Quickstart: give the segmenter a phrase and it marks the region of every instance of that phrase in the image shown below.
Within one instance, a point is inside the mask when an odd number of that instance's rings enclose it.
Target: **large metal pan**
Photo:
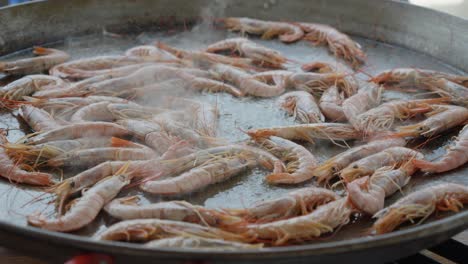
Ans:
[[[105,28],[114,32],[138,32],[157,29],[162,21],[183,22],[199,16],[243,16],[275,20],[310,21],[330,24],[359,38],[372,58],[379,58],[371,72],[398,66],[419,66],[455,72],[468,72],[468,22],[448,15],[398,2],[361,0],[347,1],[300,1],[188,1],[176,0],[160,1],[73,0],[65,1],[42,1],[0,9],[0,56],[36,45],[64,40],[68,37],[100,32]],[[366,227],[345,229],[333,238],[304,245],[265,249],[259,251],[213,252],[190,250],[147,250],[133,244],[94,241],[85,236],[49,232],[26,226],[23,217],[15,217],[5,213],[5,203],[0,202],[0,244],[33,255],[45,258],[50,262],[62,262],[72,256],[85,252],[98,252],[113,255],[119,263],[162,262],[183,262],[189,260],[205,260],[211,262],[237,262],[241,261],[287,263],[300,261],[310,263],[376,263],[389,261],[412,254],[424,248],[440,243],[468,227],[468,211],[388,234],[374,237],[366,236],[361,233]],[[422,186],[428,182],[438,180],[468,183],[468,167],[438,177],[415,180],[413,187]],[[239,202],[230,200],[227,196],[219,195],[210,201],[216,206]],[[301,52],[310,52],[312,59],[328,56],[309,48],[302,48]],[[213,193],[190,196],[189,201],[202,202]],[[287,53],[292,49],[264,42]],[[371,40],[393,44],[404,48],[383,45]],[[0,191],[5,190],[6,182],[0,182]],[[3,114],[0,121],[7,122]],[[13,196],[17,201],[24,198]],[[228,184],[219,188],[232,186]]]

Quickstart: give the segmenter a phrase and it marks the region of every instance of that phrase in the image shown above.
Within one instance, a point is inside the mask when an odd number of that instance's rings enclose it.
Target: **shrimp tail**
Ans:
[[[296,183],[297,179],[296,179],[288,173],[282,172],[284,173],[274,173],[267,176],[266,177],[266,181],[270,184],[291,184]]]
[[[412,159],[412,164],[417,168],[421,169],[423,171],[435,171],[437,170],[437,166],[431,162],[429,161],[414,159],[413,161]]]
[[[133,147],[136,145],[133,142],[123,139],[115,137],[112,137],[111,140],[111,146],[114,147]]]
[[[50,49],[38,46],[35,46],[33,49],[33,53],[36,55],[46,55],[51,53],[51,50]]]
[[[275,135],[275,133],[274,131],[264,130],[250,130],[252,131],[247,131],[247,133],[252,139],[256,140],[264,138],[269,138],[271,136]]]
[[[30,225],[39,227],[43,226],[46,220],[44,216],[39,212],[36,212],[32,214],[27,216],[27,221]]]

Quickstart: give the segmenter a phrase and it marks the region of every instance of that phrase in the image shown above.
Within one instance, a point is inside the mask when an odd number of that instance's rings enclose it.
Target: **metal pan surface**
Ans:
[[[466,37],[468,22],[447,15],[397,2],[375,3],[363,0],[347,1],[257,1],[253,2],[235,1],[192,1],[188,3],[180,1],[41,1],[0,10],[0,54],[4,55],[35,45],[59,41],[52,46],[68,51],[75,58],[122,53],[126,48],[158,40],[180,48],[195,49],[224,38],[236,35],[201,24],[186,31],[167,30],[199,16],[246,16],[266,19],[311,21],[331,24],[349,33],[363,46],[369,57],[366,73],[371,74],[397,67],[417,67],[456,73],[468,72],[468,47],[460,44]],[[0,235],[3,246],[17,248],[53,261],[61,261],[80,252],[93,251],[111,254],[121,263],[150,261],[181,262],[189,260],[207,260],[211,262],[236,262],[241,261],[286,263],[292,261],[303,261],[309,263],[328,263],[340,261],[355,263],[372,263],[388,261],[411,254],[449,238],[468,227],[468,211],[438,219],[381,236],[368,236],[366,232],[373,220],[361,218],[344,227],[335,235],[303,245],[264,249],[260,251],[212,252],[189,250],[147,250],[133,244],[94,241],[88,237],[116,221],[103,214],[91,225],[73,234],[64,234],[45,231],[26,226],[25,215],[38,210],[52,210],[47,200],[31,203],[40,193],[32,189],[15,187],[5,181],[0,181]],[[217,103],[221,111],[219,135],[234,141],[247,138],[238,128],[265,127],[277,125],[293,124],[294,120],[285,116],[275,105],[275,99],[236,99],[226,94],[202,94],[197,99]],[[179,198],[210,207],[241,207],[250,205],[259,200],[273,198],[300,186],[286,188],[270,186],[263,181],[264,171],[259,170],[250,172],[192,195]],[[322,61],[337,61],[323,48],[312,48],[306,43],[287,45],[274,41],[252,40],[279,50],[288,57],[299,62]],[[402,192],[404,194],[441,181],[468,184],[468,166],[443,175],[427,176],[417,175]],[[20,120],[9,113],[1,113],[0,126],[10,128],[9,139],[14,140],[24,135]],[[307,146],[321,161],[343,150],[324,140]],[[449,134],[429,143],[422,151],[430,158],[435,158],[443,153],[443,148],[457,132],[452,130]],[[106,37],[101,34],[103,29],[121,34],[121,38]],[[6,56],[6,58],[27,56],[28,50]],[[399,98],[404,95],[400,93],[386,93],[387,98]],[[146,196],[148,201],[159,201],[160,197]],[[391,203],[402,195],[397,194],[387,201]],[[362,73],[359,78],[367,78]]]

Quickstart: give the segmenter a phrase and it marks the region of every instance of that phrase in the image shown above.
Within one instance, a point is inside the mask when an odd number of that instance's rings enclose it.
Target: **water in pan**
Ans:
[[[234,142],[247,138],[241,130],[257,127],[267,127],[294,124],[294,120],[279,110],[275,103],[275,99],[235,98],[226,94],[198,94],[195,99],[216,103],[220,111],[218,135]],[[121,38],[114,38],[95,35],[67,39],[64,43],[55,46],[70,53],[74,59],[102,55],[112,55],[121,54],[130,47],[160,41],[183,49],[199,49],[210,43],[237,35],[219,31],[210,31],[210,34],[201,34],[195,30],[170,35],[161,33],[146,33],[135,36],[125,36]],[[303,187],[304,185],[290,187],[270,186],[264,182],[265,170],[254,170],[222,183],[211,186],[198,193],[176,198],[213,208],[224,207],[242,207],[251,205],[258,201],[277,197],[295,188]],[[368,55],[368,65],[365,69],[366,74],[374,74],[386,69],[401,67],[418,67],[448,72],[459,73],[459,71],[428,56],[401,48],[365,39],[355,38],[361,44]],[[40,196],[42,192],[29,188],[15,187],[3,179],[0,183],[0,219],[20,225],[26,225],[25,216],[40,209],[49,214],[53,212],[53,208],[46,196]],[[280,51],[293,61],[301,62],[322,61],[336,62],[335,58],[329,54],[325,47],[314,48],[303,42],[287,46],[277,41],[266,41],[252,38],[257,42]],[[415,176],[408,186],[401,192],[405,194],[417,189],[441,181],[468,183],[466,167],[443,175],[426,177],[419,175]],[[9,129],[9,140],[14,141],[21,137],[28,128],[15,117],[16,113],[3,113],[0,117],[0,127]],[[373,222],[368,219],[362,218],[344,228],[329,240],[340,240],[364,235],[367,227]],[[321,161],[344,150],[326,141],[317,141],[315,145],[308,145],[311,152]],[[447,145],[456,131],[427,145],[423,151],[430,160],[444,154],[443,146]],[[102,213],[95,222],[75,233],[79,235],[91,235],[116,221]],[[170,199],[143,194],[146,202]],[[28,51],[10,55],[4,58],[9,59],[29,56]],[[385,92],[386,99],[406,96],[395,92]],[[402,194],[397,194],[388,199],[388,203],[395,201]],[[126,191],[126,194],[140,194],[137,189]],[[290,66],[292,70],[297,70],[298,64]],[[359,78],[368,78],[363,74],[359,74]]]

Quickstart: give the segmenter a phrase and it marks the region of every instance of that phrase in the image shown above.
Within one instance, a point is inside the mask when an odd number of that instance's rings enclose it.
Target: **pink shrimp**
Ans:
[[[83,196],[74,202],[71,208],[66,214],[55,219],[47,219],[40,214],[33,214],[28,216],[28,224],[49,230],[65,232],[73,231],[79,229],[92,222],[104,206],[104,205],[112,200],[120,191],[123,187],[130,183],[131,177],[124,174],[116,174],[99,182],[84,193]]]
[[[425,172],[439,173],[449,171],[456,168],[461,166],[468,162],[468,125],[465,125],[461,131],[453,146],[448,149],[446,154],[436,161],[413,160],[413,164],[420,169]]]
[[[354,41],[347,35],[328,25],[313,23],[298,23],[298,24],[306,34],[303,39],[311,41],[315,45],[326,44],[332,53],[337,57],[342,58],[351,64],[352,68],[357,68],[366,62],[366,55],[362,50],[360,45]]]
[[[28,96],[38,91],[43,91],[55,88],[65,88],[69,86],[69,84],[61,79],[57,77],[45,75],[29,75],[8,84],[0,89],[0,93],[1,97],[5,99],[16,100],[23,100],[23,96]]]
[[[434,110],[425,114],[428,118],[418,123],[413,125],[403,126],[398,127],[395,136],[412,136],[414,137],[419,136],[430,137],[456,126],[463,124],[468,120],[468,109],[464,107],[460,106],[446,105],[433,105],[430,107]]]
[[[60,122],[53,118],[50,114],[43,110],[30,105],[22,105],[20,108],[20,115],[28,124],[33,130],[39,132],[43,132],[53,130],[58,128],[61,126]]]
[[[46,186],[50,185],[54,183],[53,177],[51,174],[39,172],[32,172],[26,171],[20,168],[18,164],[9,157],[3,145],[8,143],[6,136],[2,133],[0,136],[0,142],[2,146],[0,148],[0,176],[1,176],[11,181],[19,183],[24,183],[34,185],[42,186]]]
[[[339,174],[342,169],[343,169],[353,162],[357,161],[366,157],[384,150],[391,147],[402,146],[406,145],[406,141],[402,138],[388,138],[390,139],[375,140],[363,145],[354,147],[331,158],[324,162],[314,169],[313,174],[317,179],[318,183],[328,183],[331,179]]]
[[[137,46],[129,49],[125,52],[125,56],[132,57],[137,57],[142,59],[146,61],[164,61],[171,62],[169,61],[177,62],[178,58],[172,54],[153,45],[144,45],[140,46]]]
[[[47,70],[53,66],[67,61],[71,57],[63,51],[55,49],[39,47],[33,47],[33,53],[40,56],[32,58],[21,59],[13,61],[7,62],[0,62],[0,72],[11,75],[25,75],[29,74],[40,73]]]
[[[306,187],[288,193],[276,199],[264,201],[253,205],[252,207],[244,209],[224,209],[230,214],[241,217],[250,222],[260,223],[271,222],[280,219],[285,219],[308,214],[320,206],[336,200],[340,197],[334,193],[334,192],[323,188],[311,187]]]
[[[257,20],[258,19],[244,18],[230,17],[221,19],[227,29],[234,31],[240,31],[241,34],[248,33],[252,34],[261,35],[263,39],[270,39],[276,36],[283,42],[288,43],[294,42],[300,40],[304,35],[303,30],[298,26],[292,24],[280,22],[276,22]]]
[[[302,146],[291,141],[277,137],[271,137],[268,139],[257,139],[258,144],[263,148],[281,158],[282,161],[286,163],[286,171],[284,172],[270,174],[266,177],[267,183],[280,184],[297,184],[308,180],[313,177],[313,171],[317,165],[317,161],[311,152]]]
[[[314,97],[310,94],[304,91],[295,91],[284,94],[278,98],[278,102],[281,107],[286,110],[288,114],[292,115],[298,120],[302,123],[319,123],[324,121],[324,117],[319,108],[316,102]]]
[[[335,85],[333,85],[323,92],[322,96],[320,98],[319,106],[321,111],[326,118],[332,121],[336,122],[345,121],[346,119],[342,106],[344,99],[344,94],[339,92],[339,88]]]
[[[382,91],[381,87],[372,83],[368,83],[358,91],[358,93],[348,98],[344,101],[342,105],[343,111],[349,123],[351,123],[355,129],[359,130],[361,128],[357,119],[358,115],[359,115],[376,106],[380,104]]]
[[[387,233],[392,231],[401,224],[408,221],[414,223],[414,219],[423,218],[418,222],[421,223],[435,211],[451,211],[458,212],[462,208],[464,204],[468,203],[468,187],[463,185],[451,183],[442,183],[437,185],[427,187],[410,194],[402,198],[395,203],[377,213],[374,217],[378,218],[378,219],[373,226],[377,234]]]
[[[253,63],[263,66],[274,68],[283,68],[283,64],[287,61],[287,58],[282,55],[277,51],[263,46],[249,40],[245,38],[231,38],[225,40],[214,43],[208,46],[206,50],[208,52],[218,52],[227,51],[236,52],[240,55],[249,58],[253,59]]]

